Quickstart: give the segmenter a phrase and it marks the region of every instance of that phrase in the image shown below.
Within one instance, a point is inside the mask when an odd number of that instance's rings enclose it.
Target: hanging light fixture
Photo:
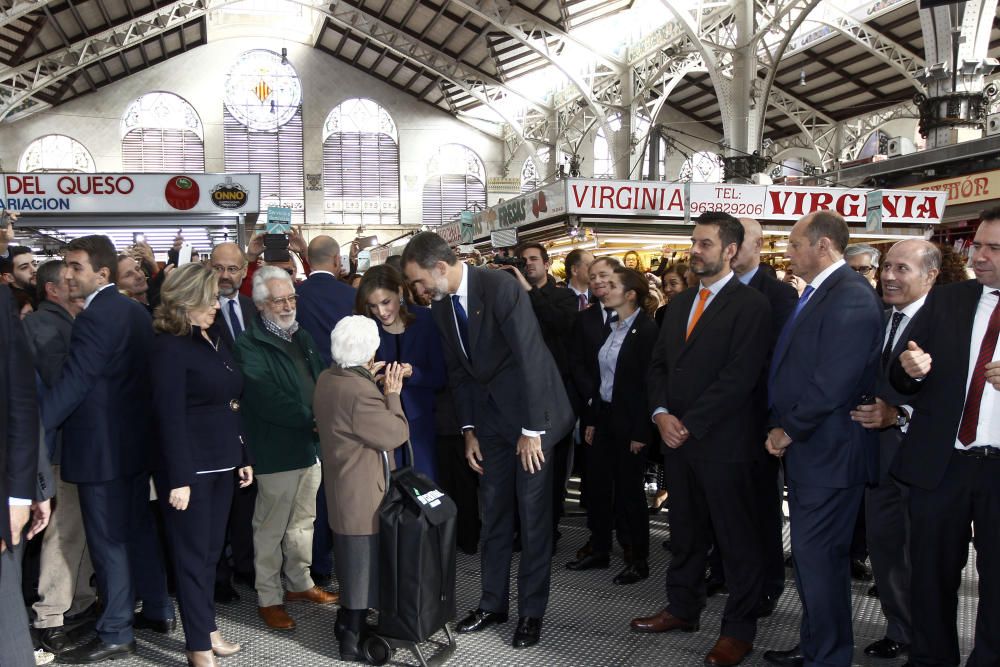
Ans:
[[[800,69],[800,74],[799,85],[801,86],[805,86],[806,84],[806,74],[804,69]]]

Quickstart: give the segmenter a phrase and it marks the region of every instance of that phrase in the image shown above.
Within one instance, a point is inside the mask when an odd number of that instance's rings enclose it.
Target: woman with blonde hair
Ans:
[[[188,664],[197,667],[217,666],[215,657],[236,654],[240,645],[224,641],[215,622],[214,603],[215,567],[221,553],[235,484],[245,487],[253,482],[253,473],[243,436],[239,411],[244,378],[226,347],[207,333],[219,308],[217,275],[207,267],[193,262],[172,271],[164,282],[154,317],[155,336],[151,363],[154,404],[158,437],[153,476],[164,517],[176,579],[177,596],[185,633]]]

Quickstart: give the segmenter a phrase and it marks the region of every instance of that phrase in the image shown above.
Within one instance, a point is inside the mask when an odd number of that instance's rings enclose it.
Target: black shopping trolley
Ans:
[[[457,510],[453,501],[431,480],[409,466],[390,472],[388,453],[382,452],[387,492],[379,509],[379,618],[377,627],[361,643],[365,658],[372,664],[383,665],[389,661],[395,648],[407,648],[414,654],[422,667],[444,664],[455,651],[456,643],[448,622],[455,619],[456,525]],[[437,650],[428,660],[419,646],[443,629],[446,642],[433,641]],[[413,462],[412,447],[407,443],[408,462]]]

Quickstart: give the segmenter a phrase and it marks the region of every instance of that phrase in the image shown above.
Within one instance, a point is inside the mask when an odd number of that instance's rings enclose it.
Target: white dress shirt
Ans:
[[[819,289],[824,281],[842,266],[846,264],[845,260],[841,259],[832,264],[816,276],[808,285],[813,286],[813,290],[806,302],[811,299]]]
[[[977,430],[975,440],[967,448],[984,446],[1000,447],[1000,405],[998,405],[1000,394],[987,380],[984,387],[980,406]],[[969,365],[966,387],[967,394],[974,370],[988,326],[989,319],[998,302],[998,297],[991,292],[996,290],[984,286],[976,311],[971,337]],[[956,437],[955,449],[967,449]],[[999,346],[995,350],[991,361],[998,361]]]
[[[115,287],[115,283],[110,283],[99,287],[93,292],[85,298],[84,305],[85,310],[92,302],[98,293],[110,287],[111,288]]]
[[[237,291],[232,297],[228,297],[220,295],[219,300],[221,314],[231,334],[235,339],[235,333],[230,316],[229,303],[235,301],[235,309],[236,317],[239,322],[242,331],[246,331],[246,326],[239,300],[239,292]]]

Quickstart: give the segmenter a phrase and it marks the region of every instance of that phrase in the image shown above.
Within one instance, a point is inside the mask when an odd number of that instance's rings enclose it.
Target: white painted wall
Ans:
[[[206,171],[223,172],[223,113],[222,88],[227,71],[241,53],[252,48],[266,48],[279,52],[283,46],[303,85],[304,156],[306,173],[322,173],[322,126],[328,114],[338,103],[353,97],[369,97],[389,111],[399,131],[401,174],[401,221],[410,225],[420,225],[422,191],[427,175],[427,161],[437,148],[444,143],[461,143],[476,151],[485,164],[487,177],[498,176],[502,165],[502,142],[312,47],[288,41],[263,38],[231,38],[210,43],[48,111],[8,124],[0,124],[0,164],[4,170],[15,171],[22,152],[32,140],[50,133],[66,134],[78,140],[92,153],[99,172],[121,172],[120,119],[128,104],[141,95],[159,89],[184,97],[199,114],[205,129]],[[323,220],[323,191],[306,191],[307,236],[317,232]],[[379,234],[382,241],[400,234],[396,227]],[[354,228],[335,234],[340,240],[354,238]],[[488,195],[490,205],[503,195]]]

